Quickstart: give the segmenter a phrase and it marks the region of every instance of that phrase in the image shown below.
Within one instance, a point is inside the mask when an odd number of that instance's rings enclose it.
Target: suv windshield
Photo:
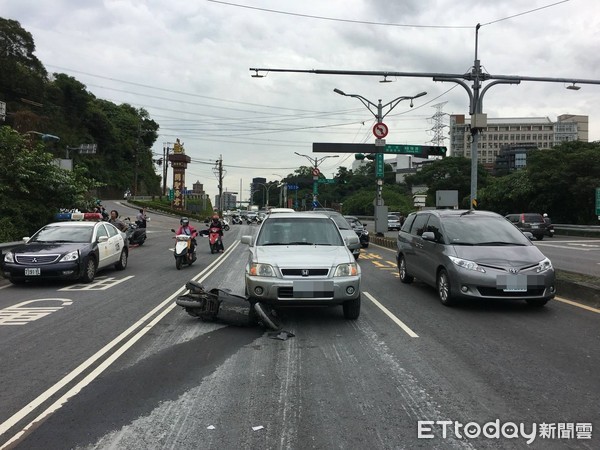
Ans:
[[[256,244],[258,246],[275,245],[320,245],[341,246],[345,245],[335,224],[327,218],[281,217],[272,216],[263,223]]]
[[[443,217],[442,221],[448,242],[455,245],[528,245],[529,241],[523,234],[508,221],[500,217],[469,216],[467,215],[460,217]]]

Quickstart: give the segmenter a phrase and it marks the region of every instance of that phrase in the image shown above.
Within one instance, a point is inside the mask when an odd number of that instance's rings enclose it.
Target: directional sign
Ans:
[[[423,153],[423,146],[417,145],[397,145],[391,144],[393,145],[386,145],[385,151],[386,153],[409,154],[417,155]]]
[[[299,190],[299,186],[295,184],[287,184],[287,189],[290,190]]]
[[[426,158],[431,155],[434,156],[446,156],[447,148],[443,146],[404,145],[398,144],[385,144],[385,147],[379,147],[373,144],[359,144],[337,143],[313,143],[313,153],[359,153],[363,154],[376,153],[379,149],[383,149],[382,153],[389,154],[409,154],[420,157]]]
[[[376,168],[376,178],[383,178],[384,174],[384,155],[381,153],[377,153],[375,162]]]
[[[388,132],[388,126],[381,122],[374,124],[373,131],[373,133],[376,138],[381,139],[385,138],[387,136]]]
[[[321,184],[335,184],[336,182],[336,180],[334,179],[319,179],[317,182]]]

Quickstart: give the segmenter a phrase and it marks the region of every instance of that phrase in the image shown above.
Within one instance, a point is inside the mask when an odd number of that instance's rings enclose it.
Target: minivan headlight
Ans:
[[[551,261],[547,258],[543,259],[545,260],[540,261],[536,270],[537,273],[545,272],[545,271],[553,269],[553,267]]]
[[[275,272],[272,266],[268,264],[255,263],[251,263],[249,269],[249,273],[251,276],[270,277],[276,277]]]
[[[468,260],[451,256],[449,256],[450,260],[456,265],[462,268],[467,270],[471,270],[483,273],[486,273],[485,269],[473,261]]]
[[[334,277],[343,277],[354,276],[358,275],[358,271],[357,264],[355,263],[345,263],[337,266],[336,269],[334,273]]]

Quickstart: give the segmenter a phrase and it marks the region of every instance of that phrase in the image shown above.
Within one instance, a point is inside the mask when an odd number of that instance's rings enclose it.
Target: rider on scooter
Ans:
[[[219,239],[221,242],[221,250],[224,251],[224,247],[222,239],[223,235],[223,225],[220,220],[219,215],[215,214],[211,217],[211,221],[208,226],[210,230],[210,228],[218,228],[219,232]]]
[[[180,220],[180,226],[176,233],[177,235],[183,234],[191,236],[191,247],[188,255],[190,259],[195,251],[196,243],[196,239],[195,239],[198,234],[194,227],[191,226],[188,218],[183,216]]]

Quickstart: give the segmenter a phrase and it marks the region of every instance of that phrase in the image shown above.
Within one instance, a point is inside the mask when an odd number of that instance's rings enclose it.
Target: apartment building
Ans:
[[[486,127],[480,133],[478,144],[478,159],[480,163],[491,170],[503,148],[520,147],[548,149],[562,142],[578,140],[588,142],[588,116],[563,114],[554,121],[547,117],[529,118],[488,118]],[[450,115],[450,139],[449,152],[451,156],[458,156],[471,157],[471,146],[470,119],[464,115]]]

